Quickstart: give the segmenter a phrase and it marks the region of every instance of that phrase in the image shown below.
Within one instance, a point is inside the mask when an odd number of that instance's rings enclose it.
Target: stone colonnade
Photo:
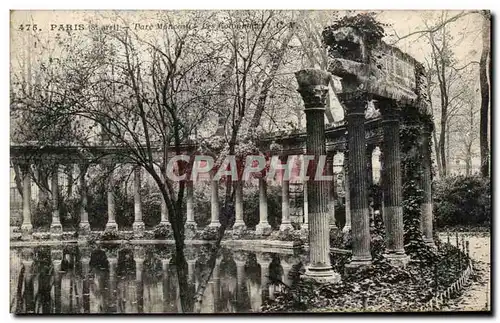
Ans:
[[[247,286],[249,260],[253,258],[249,254],[255,254],[256,263],[251,263],[256,270],[255,264],[260,268],[260,282],[258,291],[261,299],[256,299],[258,308],[268,298],[273,298],[276,291],[275,285],[271,284],[270,274],[282,272],[277,277],[289,287],[292,283],[292,268],[302,259],[293,255],[279,254],[279,262],[275,263],[282,270],[271,270],[272,254],[265,252],[254,252],[236,251],[230,256],[217,256],[213,271],[207,285],[207,290],[210,294],[210,303],[214,304],[213,313],[220,312],[221,298],[222,294],[221,285],[221,262],[233,261],[236,266],[236,284],[235,292],[241,300],[247,299],[242,293],[251,293]],[[109,283],[108,287],[100,291],[102,295],[102,305],[107,313],[118,313],[122,307],[129,313],[141,313],[148,312],[145,291],[145,263],[147,255],[145,248],[141,246],[121,249],[130,253],[135,264],[135,287],[134,298],[128,299],[132,307],[119,306],[122,291],[120,287],[120,278],[118,274],[119,263],[127,258],[119,257],[120,249],[108,249],[104,251],[106,260],[108,264],[107,279]],[[178,284],[171,284],[171,279],[177,279],[176,271],[170,271],[171,253],[167,252],[160,255],[157,260],[162,262],[161,290],[164,313],[175,312],[179,311],[179,305],[174,304],[179,300],[172,299],[172,287],[176,296],[178,292]],[[88,247],[79,247],[82,283],[81,305],[77,305],[76,313],[91,313],[92,306],[91,302],[99,299],[91,297],[92,292],[90,286],[93,278],[90,261],[92,257],[92,249]],[[34,255],[32,247],[19,249],[21,264],[24,268],[25,291],[24,296],[26,311],[34,314],[36,275],[34,271]],[[53,271],[54,292],[53,303],[50,313],[58,314],[65,310],[62,306],[64,293],[62,281],[66,272],[61,268],[64,256],[63,248],[52,248],[50,254]],[[197,253],[187,253],[187,276],[189,284],[193,287],[197,288],[201,281],[201,277],[197,275],[198,257]],[[250,307],[257,304],[244,304]],[[76,261],[72,266],[77,266]],[[66,267],[66,271],[71,269]]]
[[[366,171],[370,163],[374,146],[369,145],[366,149],[361,149],[344,152],[344,165],[343,169],[345,189],[345,225],[342,231],[359,230],[354,232],[357,237],[354,250],[359,259],[369,261],[368,255],[369,245],[366,241],[369,209],[367,186],[374,181],[370,171]],[[383,114],[383,130],[386,137],[395,138],[379,146],[384,157],[381,178],[383,190],[382,212],[388,229],[389,254],[401,256],[402,223],[401,218],[401,175],[397,137],[399,126],[396,114]],[[422,228],[424,239],[429,245],[433,245],[432,234],[432,207],[430,174],[431,168],[429,149],[423,149],[430,145],[430,131],[425,131],[421,141],[421,147],[424,160],[422,164],[423,176],[421,186],[424,192],[424,201],[422,205]],[[30,239],[33,232],[31,198],[31,177],[28,164],[20,164],[23,186],[21,231],[24,239]],[[81,163],[79,167],[80,171],[78,193],[81,199],[79,233],[83,236],[91,232],[87,208],[88,204],[88,193],[85,175],[90,165]],[[140,189],[141,181],[141,168],[135,167],[133,189],[134,197],[134,218],[133,229],[135,238],[143,238],[144,228]],[[259,190],[259,222],[256,227],[256,233],[265,236],[271,234],[272,228],[268,221],[267,184],[265,179],[261,178],[258,180]],[[108,165],[107,213],[108,219],[105,230],[118,230],[116,221],[113,175],[113,165]],[[336,229],[335,223],[334,196],[331,182],[322,187],[325,196],[321,211],[328,215],[323,225],[328,225],[329,230]],[[298,225],[306,232],[310,231],[314,205],[310,194],[313,190],[310,183],[304,182],[303,186],[304,202],[304,221]],[[52,239],[59,239],[63,231],[60,219],[59,208],[58,189],[56,188],[52,195],[53,212],[50,233]],[[218,189],[219,182],[211,181],[211,219],[209,227],[220,227],[220,207]],[[291,228],[288,182],[284,181],[282,188],[282,202],[283,220],[280,230],[286,230]],[[193,186],[189,181],[186,187],[187,202],[186,208],[187,218],[186,225],[195,227]],[[241,184],[237,192],[236,207],[238,217],[236,222],[241,230],[247,228],[242,216],[244,194]],[[161,224],[170,225],[168,221],[168,210],[162,198],[161,209]],[[327,171],[331,172],[333,156],[338,152],[327,151],[326,155]],[[57,167],[55,168],[50,182],[52,187],[58,187]],[[354,134],[364,132],[363,124],[360,119],[356,128],[350,132]],[[354,166],[358,167],[358,172],[354,172]],[[354,155],[359,159],[355,163]],[[365,182],[364,189],[360,184]],[[349,118],[354,118],[351,113]]]
[[[370,98],[367,93],[359,91],[338,94],[339,99],[346,109],[347,129],[347,152],[344,159],[345,164],[344,173],[346,180],[346,231],[351,230],[353,242],[351,262],[345,267],[348,269],[371,264],[370,239],[370,214],[373,218],[373,209],[368,198],[369,188],[373,184],[372,155],[373,147],[367,147],[365,125],[365,109]],[[384,163],[381,179],[383,191],[383,213],[385,222],[387,246],[386,256],[393,264],[404,266],[410,258],[404,252],[404,240],[402,202],[402,180],[399,139],[400,121],[400,110],[393,100],[378,98],[382,115],[382,123],[383,137],[382,152]],[[339,275],[331,270],[329,254],[329,237],[326,233],[329,227],[327,202],[324,196],[332,196],[322,182],[308,180],[308,202],[314,206],[309,206],[310,218],[309,224],[310,260],[305,276],[319,280],[336,280]],[[325,134],[324,113],[330,77],[328,72],[307,68],[296,73],[300,93],[304,102],[307,125],[306,143],[308,154],[317,157],[326,154],[324,132]],[[429,141],[429,131],[424,131],[421,148],[424,159],[422,166],[423,176],[421,186],[424,191],[424,201],[422,205],[422,224],[424,239],[428,244],[433,245],[432,235],[431,172]]]

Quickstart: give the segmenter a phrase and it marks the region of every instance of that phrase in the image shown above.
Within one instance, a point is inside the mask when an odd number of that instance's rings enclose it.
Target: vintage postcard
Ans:
[[[406,313],[469,312],[491,314],[491,189],[490,178],[491,14],[489,10],[389,11],[315,10],[99,10],[95,11],[11,10],[10,23],[10,312],[17,314],[64,314],[301,313],[402,312]]]

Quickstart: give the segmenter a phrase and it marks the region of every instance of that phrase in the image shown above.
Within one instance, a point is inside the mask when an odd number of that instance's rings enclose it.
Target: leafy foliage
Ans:
[[[155,239],[172,239],[173,235],[172,236],[172,231],[170,226],[161,223],[154,227],[153,231],[153,235]]]
[[[376,46],[381,39],[385,36],[384,26],[387,26],[379,22],[375,19],[372,13],[362,13],[354,16],[344,16],[331,26],[325,27],[322,33],[323,37],[323,42],[328,48],[329,52],[334,53],[340,53],[344,56],[348,56],[355,52],[359,51],[355,44],[354,39],[339,40],[335,35],[339,30],[346,27],[354,29],[362,38],[365,45],[369,48]],[[355,60],[359,60],[357,59],[353,58]]]
[[[100,240],[104,241],[108,241],[117,240],[119,239],[119,235],[117,231],[110,231],[108,230],[103,232],[100,238]]]
[[[402,116],[402,126],[400,130],[401,163],[403,190],[403,210],[404,232],[405,251],[413,259],[435,262],[435,254],[431,248],[424,243],[420,226],[421,205],[423,201],[423,191],[421,187],[423,154],[418,145],[423,134],[422,129],[422,125],[429,125],[432,121],[431,116],[426,116],[419,113],[415,108],[405,107],[405,112]]]
[[[454,282],[464,268],[465,260],[464,254],[451,245],[442,244],[437,255],[435,264],[431,266],[424,262],[412,262],[405,268],[392,266],[382,255],[384,249],[383,244],[376,243],[372,250],[373,258],[373,265],[361,267],[353,271],[344,272],[344,266],[350,259],[350,255],[331,254],[332,263],[335,270],[341,274],[341,282],[324,284],[309,280],[297,280],[276,295],[274,300],[267,299],[261,310],[265,312],[314,311],[319,310],[331,312],[339,311],[380,311],[384,312],[393,311],[414,311],[421,305],[425,303],[439,291],[444,290]],[[299,271],[290,275],[297,278],[305,269],[301,268],[295,268]],[[378,235],[377,224],[372,231],[372,235]]]
[[[436,225],[439,227],[461,225],[484,225],[489,226],[491,219],[491,189],[490,180],[479,176],[457,176],[455,177],[448,177],[435,181],[434,186],[434,212],[436,219]]]

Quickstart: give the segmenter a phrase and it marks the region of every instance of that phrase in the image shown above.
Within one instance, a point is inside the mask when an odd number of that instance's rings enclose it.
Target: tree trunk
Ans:
[[[21,197],[23,196],[22,179],[22,175],[18,164],[14,163],[12,163],[12,164],[14,171],[14,179],[16,186],[17,189]]]
[[[263,113],[265,109],[265,105],[268,93],[271,87],[272,83],[274,79],[288,47],[288,45],[294,34],[294,30],[292,27],[283,41],[283,42],[279,50],[271,60],[271,68],[267,78],[264,81],[261,88],[259,97],[255,112],[253,116],[250,124],[249,131],[256,129],[260,122]]]
[[[489,115],[490,91],[490,85],[489,83],[491,67],[490,48],[490,13],[486,11],[482,13],[484,17],[482,29],[482,38],[483,44],[479,67],[480,71],[481,106],[480,115],[480,144],[481,166],[481,174],[484,178],[489,176],[489,155],[488,128]]]
[[[73,191],[73,181],[74,183],[73,175],[73,171],[74,167],[73,164],[68,164],[70,165],[66,165],[65,174],[66,172],[67,186],[67,197],[70,198],[71,198]]]
[[[436,131],[436,129],[434,126],[433,134],[434,146],[436,157],[436,162],[438,170],[438,174],[439,178],[441,178],[443,177],[443,173],[441,161],[441,157],[439,149]]]
[[[439,148],[441,160],[442,170],[442,174],[445,178],[447,175],[446,152],[446,122],[442,120],[441,123],[441,127],[439,141]]]
[[[448,127],[446,134],[446,168],[449,174],[451,174],[451,165],[453,165],[453,161],[451,160],[450,151],[450,130]]]
[[[470,176],[471,175],[472,157],[471,149],[468,149],[467,151],[467,155],[465,159],[466,167],[466,176]]]
[[[434,146],[436,157],[436,165],[437,163],[438,174],[439,178],[443,177],[441,162],[436,131],[436,127],[434,121],[433,122],[433,129],[432,133],[434,142]],[[427,95],[429,99],[430,109],[431,113],[434,114],[434,109],[432,99],[432,95],[430,86],[428,86],[427,89]],[[432,81],[429,72],[427,75],[427,81],[430,85]]]

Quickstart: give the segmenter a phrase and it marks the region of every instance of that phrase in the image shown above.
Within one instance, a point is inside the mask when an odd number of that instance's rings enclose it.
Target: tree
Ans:
[[[431,51],[431,60],[427,62],[428,68],[429,88],[437,86],[438,94],[433,96],[440,102],[438,113],[434,115],[435,120],[440,123],[435,125],[434,139],[438,170],[440,176],[447,176],[447,165],[450,159],[449,152],[453,150],[448,139],[451,135],[448,129],[453,118],[460,114],[469,113],[462,110],[470,105],[462,103],[466,92],[476,97],[476,92],[464,91],[463,82],[467,83],[470,76],[477,77],[475,66],[479,66],[479,80],[482,101],[481,106],[480,139],[482,172],[488,176],[489,162],[488,124],[489,117],[488,112],[490,97],[489,70],[488,63],[490,40],[489,11],[470,10],[451,14],[442,11],[437,19],[433,13],[424,13],[424,28],[401,36],[394,32],[396,39],[393,44],[412,37],[418,40],[423,37],[427,38]],[[480,62],[473,59],[465,62],[458,62],[455,57],[456,48],[460,48],[463,54],[463,47],[462,40],[469,35],[475,36],[476,31],[482,32],[482,50]],[[482,17],[482,28],[457,27],[457,23],[478,12]],[[475,56],[476,51],[472,49],[469,54]],[[429,90],[429,98],[433,97],[431,88]],[[434,111],[439,107],[433,103]],[[450,31],[454,27],[452,36]]]
[[[184,255],[184,234],[183,201],[185,181],[173,182],[169,179],[167,165],[172,155],[182,155],[182,144],[188,142],[194,130],[211,110],[210,106],[215,103],[218,81],[216,77],[221,59],[217,45],[221,44],[211,39],[209,34],[200,28],[164,28],[161,37],[150,37],[130,29],[112,30],[99,29],[83,35],[73,48],[63,47],[64,51],[58,58],[57,73],[42,73],[48,80],[44,91],[34,94],[21,91],[14,93],[12,97],[26,103],[18,108],[24,115],[35,118],[38,129],[49,129],[50,125],[65,125],[65,120],[80,131],[88,127],[98,127],[107,143],[123,148],[98,157],[111,159],[112,163],[123,161],[137,165],[146,170],[156,183],[167,206],[174,236],[176,251],[175,256],[180,286],[182,307],[184,311],[192,311],[193,295],[189,294],[187,286],[187,267]],[[210,19],[210,12],[182,12],[181,14],[159,13],[154,17],[160,23],[178,26]],[[100,25],[115,20],[128,24],[126,14],[101,17]],[[177,161],[177,168],[182,175],[188,171],[189,164]],[[75,142],[73,137],[67,140]]]
[[[480,130],[480,140],[481,162],[481,173],[483,177],[489,177],[489,143],[488,138],[489,116],[491,83],[491,65],[490,48],[491,44],[490,35],[491,29],[490,25],[491,15],[489,11],[485,10],[480,13],[483,15],[483,24],[481,29],[482,37],[482,51],[479,66],[481,95]]]

